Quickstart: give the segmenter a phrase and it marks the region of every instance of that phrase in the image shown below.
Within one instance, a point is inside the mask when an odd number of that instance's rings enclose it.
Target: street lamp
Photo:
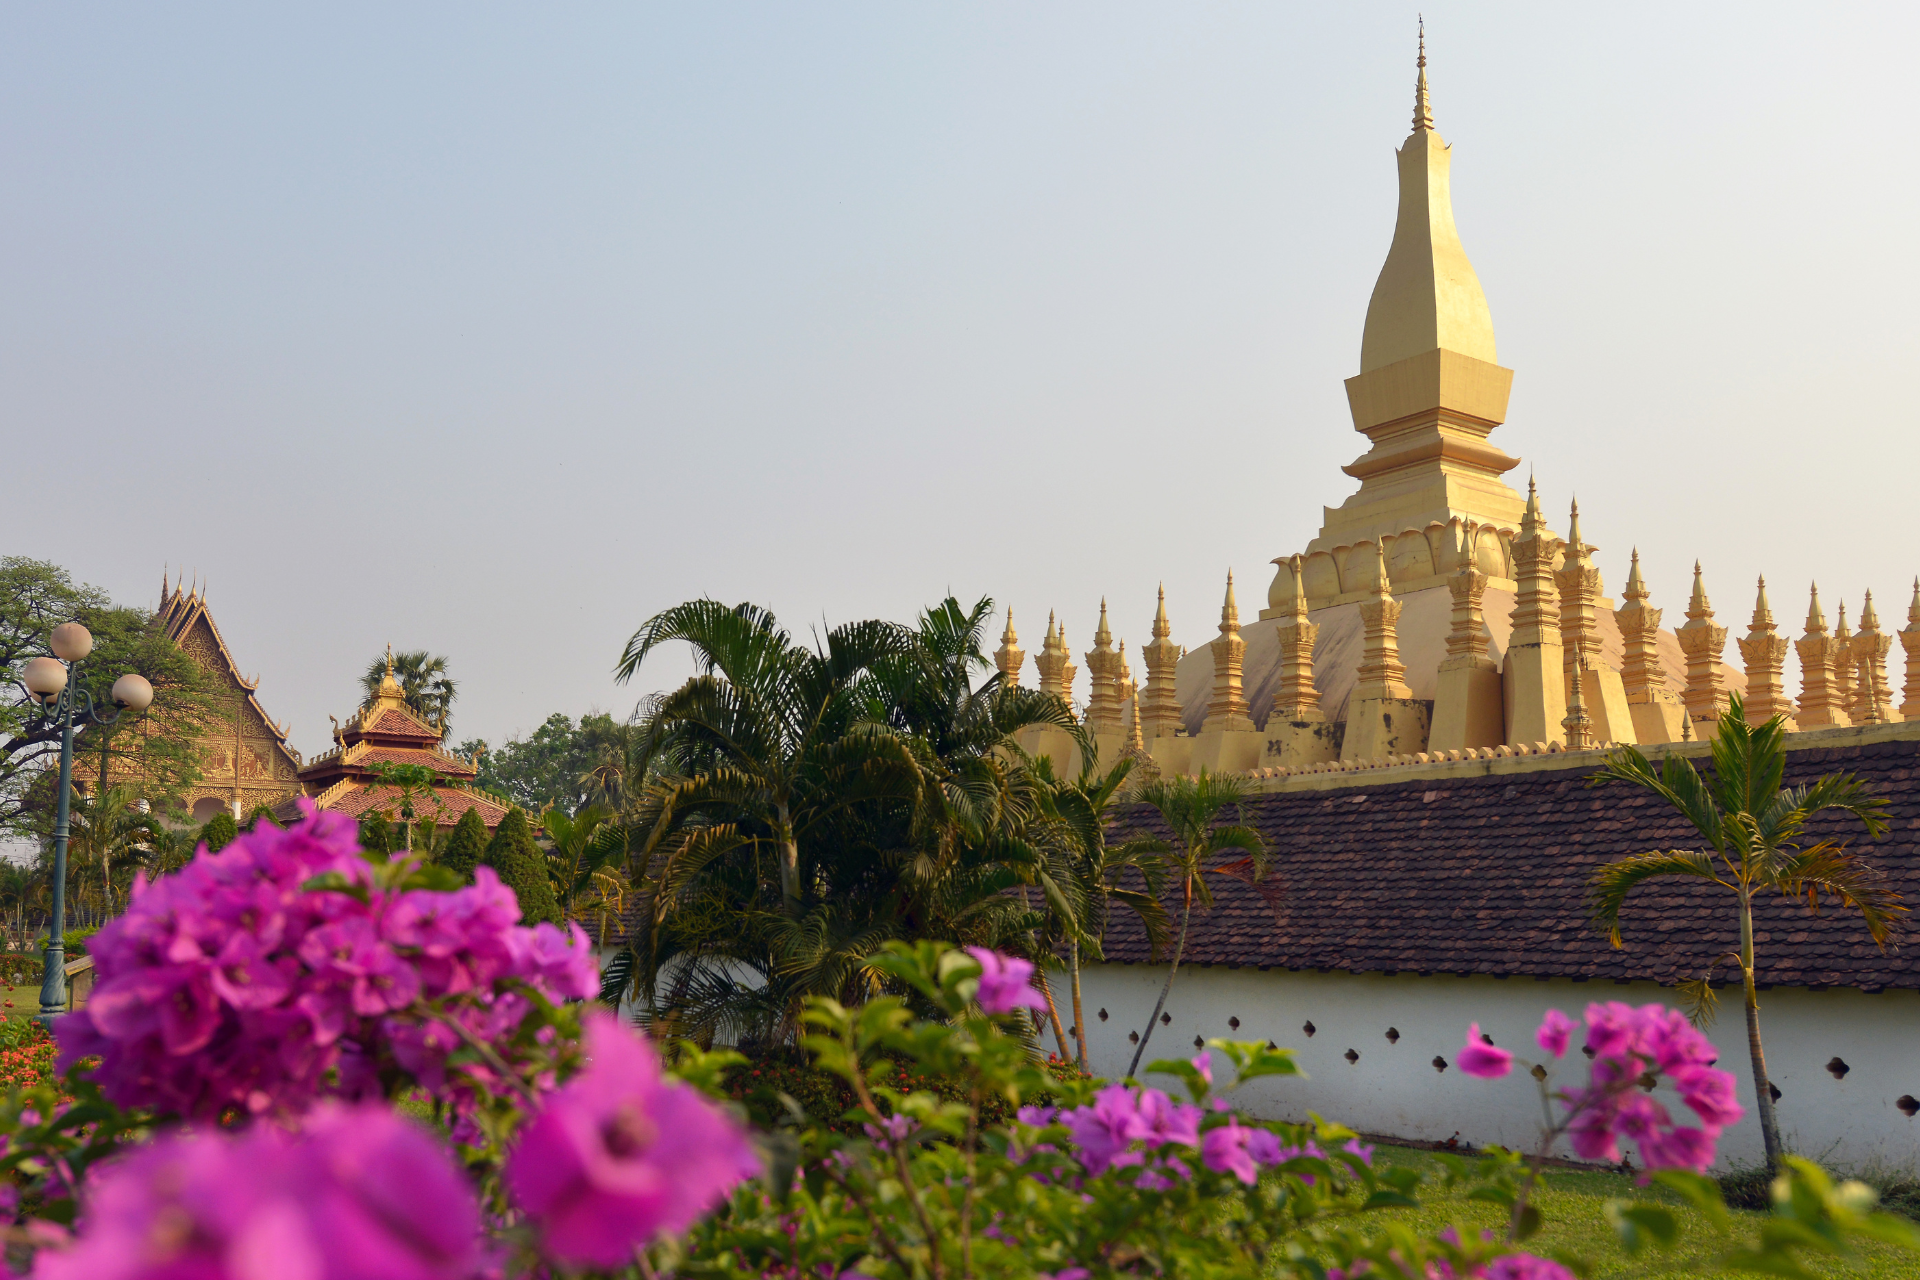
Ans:
[[[55,626],[49,639],[53,657],[34,657],[23,664],[22,679],[31,700],[41,710],[33,731],[57,723],[61,731],[51,915],[40,999],[40,1020],[51,1030],[52,1019],[65,1010],[67,1000],[64,967],[64,902],[73,747],[76,726],[113,724],[122,710],[142,711],[153,702],[153,688],[145,678],[132,672],[119,676],[110,693],[118,709],[102,713],[90,693],[70,679],[71,669],[90,654],[94,642],[87,628],[75,621]]]

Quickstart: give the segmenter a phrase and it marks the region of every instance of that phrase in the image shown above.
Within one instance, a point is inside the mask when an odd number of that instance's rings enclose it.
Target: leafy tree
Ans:
[[[1592,917],[1616,948],[1623,946],[1620,915],[1632,890],[1651,880],[1674,875],[1716,884],[1732,896],[1739,918],[1739,949],[1713,958],[1700,980],[1682,986],[1698,1025],[1711,1021],[1716,1001],[1709,980],[1714,969],[1729,959],[1741,968],[1751,1065],[1768,1169],[1778,1172],[1783,1153],[1760,1032],[1752,903],[1758,895],[1777,893],[1817,908],[1822,894],[1860,913],[1871,939],[1884,950],[1904,905],[1879,874],[1847,850],[1844,840],[1807,837],[1807,822],[1820,812],[1833,809],[1856,818],[1874,839],[1888,831],[1884,799],[1870,795],[1864,783],[1853,774],[1828,774],[1804,786],[1782,788],[1786,759],[1785,730],[1780,716],[1756,727],[1746,724],[1742,700],[1737,694],[1721,717],[1712,745],[1713,777],[1704,780],[1687,758],[1670,754],[1657,772],[1635,747],[1618,747],[1588,783],[1626,782],[1658,795],[1688,820],[1706,844],[1704,848],[1656,850],[1623,858],[1597,868],[1588,884]]]
[[[361,818],[359,825],[359,841],[363,849],[388,856],[395,851],[395,841],[391,823],[384,811],[375,810],[369,812]]]
[[[450,708],[457,695],[457,685],[448,672],[448,659],[423,651],[391,652],[372,661],[361,679],[367,702],[371,703],[388,673],[389,665],[410,709],[424,721],[445,731],[450,715]]]
[[[204,843],[211,852],[219,852],[232,843],[239,835],[238,826],[230,812],[224,809],[213,815],[200,830],[197,843]]]
[[[1197,778],[1184,776],[1156,780],[1140,788],[1139,799],[1155,809],[1173,836],[1161,856],[1169,880],[1179,880],[1182,904],[1181,921],[1169,973],[1126,1074],[1134,1076],[1162,1012],[1184,954],[1192,910],[1196,902],[1210,910],[1213,895],[1205,874],[1222,870],[1213,864],[1217,855],[1231,848],[1244,851],[1250,879],[1265,875],[1266,846],[1258,833],[1245,825],[1216,825],[1223,809],[1241,804],[1247,790],[1237,778],[1208,774],[1203,770]]]
[[[263,824],[268,827],[280,827],[281,825],[274,816],[273,807],[263,802],[256,805],[248,814],[245,825],[246,829],[250,831],[260,829]]]
[[[157,813],[179,813],[185,793],[200,776],[197,739],[212,723],[223,695],[200,668],[168,638],[147,611],[114,605],[99,588],[75,584],[67,571],[50,563],[18,557],[0,557],[0,668],[6,683],[0,694],[0,837],[45,836],[50,833],[56,785],[50,765],[60,753],[60,731],[40,718],[19,686],[20,667],[28,658],[47,653],[51,628],[69,620],[81,621],[94,635],[94,652],[75,669],[74,680],[103,707],[111,708],[111,683],[128,670],[146,676],[156,689],[154,703],[142,715],[123,714],[114,726],[93,725],[77,733],[76,772],[93,772],[102,786],[130,773],[138,777],[141,795]]]
[[[476,808],[469,807],[455,825],[449,838],[436,854],[436,861],[469,883],[473,880],[474,869],[482,860],[489,840],[484,822]]]
[[[550,886],[544,857],[535,842],[525,811],[515,807],[503,819],[483,855],[483,861],[494,869],[501,879],[516,895],[524,922],[530,925],[542,921],[559,924],[562,920]]]
[[[512,738],[495,750],[479,739],[465,740],[456,751],[474,762],[477,771],[476,784],[536,813],[557,807],[571,813],[598,796],[604,802],[605,786],[619,775],[622,753],[632,733],[605,714],[588,714],[577,725],[566,713],[556,712],[525,738]]]

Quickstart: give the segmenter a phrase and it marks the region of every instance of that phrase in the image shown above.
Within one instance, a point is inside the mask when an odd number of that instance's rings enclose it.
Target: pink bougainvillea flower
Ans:
[[[687,1085],[662,1081],[659,1061],[651,1046],[604,1011],[583,1019],[588,1066],[549,1097],[544,1107],[527,1123],[505,1166],[505,1178],[515,1201],[539,1229],[547,1254],[564,1263],[611,1268],[630,1262],[634,1249],[662,1233],[682,1230],[760,1170],[760,1163],[741,1128]]]
[[[438,1141],[380,1104],[352,1107],[324,1102],[307,1116],[298,1135],[262,1124],[235,1136],[219,1132],[165,1136],[92,1175],[81,1230],[71,1246],[38,1253],[33,1274],[39,1280],[241,1280],[270,1276],[294,1280],[466,1280],[484,1273],[479,1210],[468,1182]]]
[[[982,967],[976,999],[982,1010],[990,1015],[1004,1015],[1021,1007],[1044,1012],[1047,1007],[1044,996],[1029,984],[1035,968],[1029,961],[1000,954],[987,948],[970,946],[965,949]]]
[[[1240,1125],[1236,1120],[1229,1120],[1226,1125],[1209,1130],[1202,1139],[1201,1160],[1208,1168],[1219,1173],[1231,1173],[1246,1185],[1252,1186],[1258,1179],[1258,1166],[1250,1144],[1253,1135],[1261,1131]]]
[[[1202,1109],[1192,1104],[1176,1104],[1161,1090],[1143,1089],[1138,1096],[1137,1113],[1143,1131],[1139,1134],[1150,1148],[1173,1143],[1195,1148],[1200,1144],[1199,1125],[1203,1116]]]
[[[1099,1090],[1092,1105],[1063,1112],[1059,1118],[1068,1128],[1080,1159],[1090,1174],[1099,1175],[1112,1165],[1136,1165],[1142,1162],[1140,1154],[1129,1150],[1133,1142],[1150,1134],[1151,1126],[1141,1118],[1138,1101],[1125,1084],[1113,1083]]]
[[[1466,1074],[1485,1079],[1503,1078],[1511,1071],[1513,1056],[1509,1051],[1484,1042],[1477,1022],[1470,1025],[1465,1044],[1457,1056],[1456,1065]]]
[[[1191,1060],[1191,1064],[1208,1085],[1212,1085],[1213,1081],[1210,1062],[1211,1058],[1210,1050],[1204,1050]]]
[[[1571,1032],[1577,1024],[1559,1009],[1548,1009],[1536,1034],[1537,1042],[1543,1050],[1556,1059],[1564,1057],[1568,1047]]]

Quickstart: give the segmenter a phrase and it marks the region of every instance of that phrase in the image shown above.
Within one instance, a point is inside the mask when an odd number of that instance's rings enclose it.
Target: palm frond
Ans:
[[[1604,931],[1615,948],[1623,946],[1619,917],[1627,896],[1636,888],[1650,880],[1665,876],[1676,876],[1705,879],[1729,888],[1734,887],[1721,877],[1712,857],[1701,850],[1667,850],[1632,855],[1597,867],[1590,877],[1587,890],[1590,917],[1595,925]]]

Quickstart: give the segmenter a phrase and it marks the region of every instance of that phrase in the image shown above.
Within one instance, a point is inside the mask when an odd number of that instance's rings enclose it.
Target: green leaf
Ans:
[[[1724,1233],[1731,1229],[1731,1222],[1720,1185],[1715,1179],[1683,1169],[1668,1169],[1655,1172],[1652,1176],[1654,1182],[1676,1193],[1691,1206],[1704,1215],[1716,1229]]]
[[[1147,1074],[1162,1074],[1179,1076],[1185,1084],[1190,1096],[1195,1103],[1203,1103],[1211,1087],[1191,1061],[1162,1059],[1150,1063],[1146,1069]]]
[[[1221,1039],[1210,1039],[1208,1044],[1225,1052],[1235,1062],[1237,1069],[1235,1087],[1264,1076],[1284,1076],[1305,1078],[1305,1074],[1297,1064],[1293,1049],[1268,1049],[1262,1042],[1234,1042]]]
[[[301,886],[301,892],[323,892],[328,891],[345,893],[364,904],[370,901],[369,894],[366,887],[351,880],[339,871],[329,871],[305,881]],[[385,862],[384,855],[381,860]]]
[[[1538,1233],[1544,1222],[1543,1216],[1536,1206],[1529,1204],[1522,1208],[1515,1232],[1516,1239],[1524,1241]]]
[[[1603,1211],[1629,1255],[1638,1256],[1650,1243],[1661,1249],[1671,1248],[1679,1239],[1679,1223],[1670,1210],[1656,1205],[1610,1200],[1603,1206]]]
[[[1419,1202],[1411,1197],[1395,1191],[1376,1189],[1361,1206],[1363,1210],[1369,1210],[1392,1207],[1418,1207]]]

